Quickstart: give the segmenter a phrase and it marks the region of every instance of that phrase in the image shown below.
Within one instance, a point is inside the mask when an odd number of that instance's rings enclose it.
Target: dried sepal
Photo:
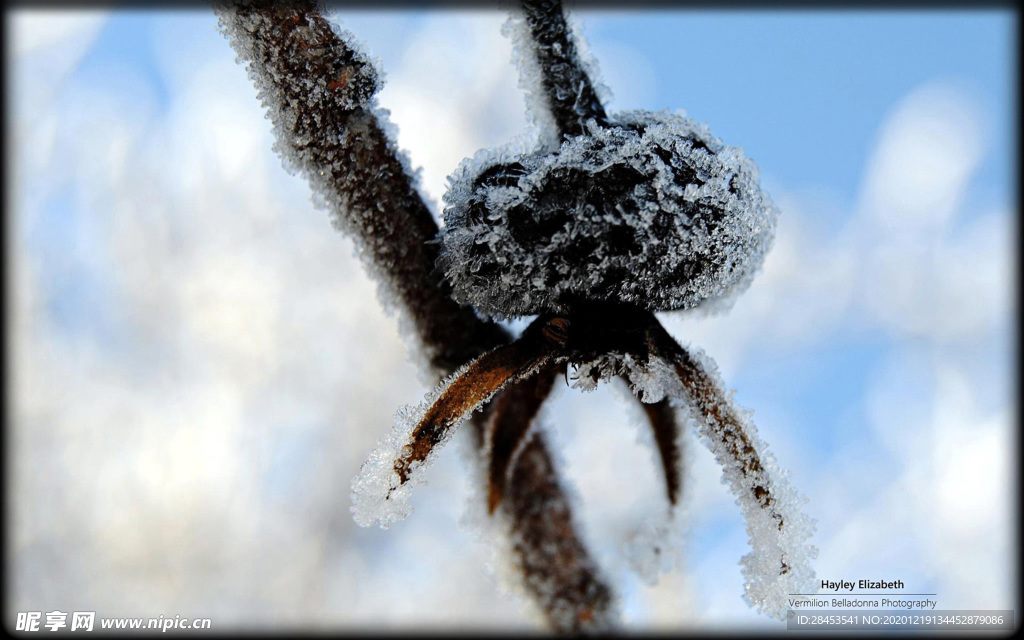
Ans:
[[[785,615],[787,594],[797,592],[811,584],[815,576],[809,562],[817,550],[806,543],[814,528],[813,522],[799,509],[802,500],[786,482],[785,472],[778,468],[757,435],[753,425],[727,394],[712,362],[699,353],[684,349],[659,325],[654,325],[649,334],[652,352],[671,365],[679,382],[680,399],[696,412],[699,433],[723,469],[723,478],[737,497],[746,520],[752,551],[741,560],[746,578],[745,597],[754,606],[776,618]]]
[[[488,428],[490,445],[488,451],[488,512],[493,514],[504,496],[508,475],[541,406],[550,393],[558,368],[550,367],[539,372],[534,376],[506,388],[493,403]]]
[[[768,479],[752,438],[724,391],[717,382],[693,356],[666,333],[659,333],[656,338],[657,348],[668,356],[690,402],[705,419],[711,436],[722,445],[729,458],[729,467],[735,467],[744,479],[750,494],[762,508],[768,511],[780,530],[785,526],[783,516],[774,508]],[[785,564],[780,567],[782,574],[789,570]]]
[[[510,344],[490,351],[468,365],[440,394],[416,425],[394,466],[401,484],[408,481],[411,468],[424,461],[438,443],[446,439],[449,431],[471,413],[493,397],[495,393],[507,385],[521,380],[543,368],[551,362],[557,346],[543,336],[528,334]]]
[[[455,427],[505,387],[531,376],[552,362],[560,346],[545,338],[539,330],[525,332],[524,336],[508,345],[491,350],[450,376],[417,407],[404,407],[397,414],[395,427],[383,437],[362,466],[352,485],[352,514],[359,525],[366,526],[376,523],[385,528],[412,513],[408,502],[410,485],[425,463],[430,461],[432,453],[451,436]]]
[[[681,460],[679,445],[680,426],[677,420],[676,411],[667,398],[654,402],[643,402],[642,398],[638,398],[651,427],[662,464],[666,484],[667,494],[670,504],[674,506],[678,503],[682,485]]]

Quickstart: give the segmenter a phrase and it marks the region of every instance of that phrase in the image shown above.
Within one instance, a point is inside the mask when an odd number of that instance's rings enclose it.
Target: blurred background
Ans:
[[[311,203],[307,185],[281,168],[263,109],[210,11],[19,10],[9,11],[7,287],[7,611],[94,610],[98,616],[210,617],[215,629],[535,629],[538,615],[499,579],[505,562],[472,522],[477,513],[463,432],[443,451],[412,500],[417,512],[388,531],[356,527],[349,513],[349,483],[400,405],[417,402],[434,383],[421,377],[346,240]],[[1001,11],[628,11],[593,8],[574,13],[610,91],[609,108],[682,109],[754,159],[783,215],[763,272],[726,316],[662,315],[669,331],[712,356],[816,520],[819,579],[903,579],[908,593],[937,593],[938,609],[1008,609],[1016,606],[1016,279],[1016,17]],[[622,547],[667,508],[659,465],[634,410],[614,384],[586,395],[560,385],[544,420],[588,543],[620,597],[623,622],[629,629],[782,629],[745,605],[739,560],[748,550],[743,521],[710,453],[690,434],[677,566],[651,587],[631,571]],[[334,15],[381,62],[387,84],[379,96],[438,211],[448,175],[463,158],[528,130],[509,42],[498,34],[506,15],[495,11],[341,10]]]

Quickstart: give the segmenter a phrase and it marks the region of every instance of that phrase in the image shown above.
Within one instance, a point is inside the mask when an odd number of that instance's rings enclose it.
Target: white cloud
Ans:
[[[80,54],[84,46],[91,42],[109,15],[108,11],[91,9],[87,10],[57,11],[51,9],[37,10],[28,10],[23,9],[10,12],[10,24],[14,55],[18,56],[46,49],[67,54],[76,53]],[[69,56],[64,60],[74,59]]]
[[[380,103],[391,111],[391,120],[398,126],[401,146],[411,151],[413,165],[423,167],[422,186],[438,205],[447,187],[447,178],[464,158],[471,156],[481,148],[504,145],[525,128],[522,97],[517,87],[517,75],[512,63],[512,50],[508,40],[498,35],[506,17],[503,12],[481,11],[448,16],[431,16],[408,44],[401,66],[388,72],[388,80],[380,95]]]
[[[912,234],[919,238],[930,238],[943,232],[962,202],[967,184],[981,157],[983,147],[982,128],[977,107],[971,102],[969,94],[954,85],[942,82],[932,82],[918,88],[903,98],[881,128],[879,142],[869,163],[861,195],[862,216],[867,216],[873,224],[873,230],[889,235]]]

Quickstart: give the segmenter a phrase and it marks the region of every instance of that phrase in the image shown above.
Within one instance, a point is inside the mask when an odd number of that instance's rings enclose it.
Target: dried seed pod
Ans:
[[[624,303],[655,311],[690,308],[744,289],[761,265],[773,238],[777,210],[759,186],[758,170],[740,149],[724,145],[702,126],[685,117],[671,113],[626,112],[605,127],[591,120],[584,135],[568,137],[554,153],[486,152],[464,162],[452,178],[446,201],[442,262],[457,299],[491,315],[506,316],[561,312],[577,302]]]

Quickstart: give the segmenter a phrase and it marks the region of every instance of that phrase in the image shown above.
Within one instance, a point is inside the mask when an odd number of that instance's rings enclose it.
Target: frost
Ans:
[[[601,104],[608,104],[613,98],[611,89],[604,83],[600,69],[599,62],[591,49],[589,41],[583,34],[583,22],[573,14],[567,14],[566,18],[569,31],[576,47],[579,64],[589,80],[595,94]]]
[[[628,377],[633,393],[644,402],[649,403],[658,402],[668,395],[679,386],[678,379],[672,366],[660,358],[653,358],[642,366],[630,359],[626,361]]]
[[[523,152],[510,148],[481,153],[463,163],[451,178],[445,201],[442,264],[458,301],[474,305],[480,312],[501,317],[563,311],[574,301],[625,303],[652,310],[689,309],[736,294],[750,285],[772,243],[777,210],[759,185],[758,169],[740,150],[723,144],[705,128],[680,114],[627,112],[616,115],[611,127],[590,122],[584,135],[567,138],[555,153]]]
[[[356,523],[364,527],[376,524],[386,529],[393,523],[404,519],[412,513],[413,509],[409,501],[412,485],[415,480],[402,484],[394,466],[401,449],[406,443],[414,423],[410,426],[404,419],[396,419],[396,423],[373,450],[352,482],[351,491],[351,512]],[[413,478],[419,479],[420,475],[418,472]]]
[[[407,517],[413,510],[409,502],[412,487],[421,481],[423,472],[432,460],[432,456],[410,468],[412,474],[409,480],[403,483],[395,467],[395,462],[402,457],[404,448],[410,444],[412,432],[429,409],[468,367],[468,365],[443,381],[434,389],[425,395],[423,401],[414,407],[406,405],[396,412],[394,425],[381,439],[362,465],[358,474],[352,481],[350,509],[357,524],[364,527],[376,524],[386,529],[393,523]],[[448,429],[445,440],[449,439],[454,430]],[[436,451],[443,441],[434,446]]]
[[[619,354],[608,353],[588,362],[577,363],[572,365],[572,371],[569,377],[572,388],[587,392],[595,390],[599,382],[606,381],[618,374],[622,369],[621,361],[623,356]]]

